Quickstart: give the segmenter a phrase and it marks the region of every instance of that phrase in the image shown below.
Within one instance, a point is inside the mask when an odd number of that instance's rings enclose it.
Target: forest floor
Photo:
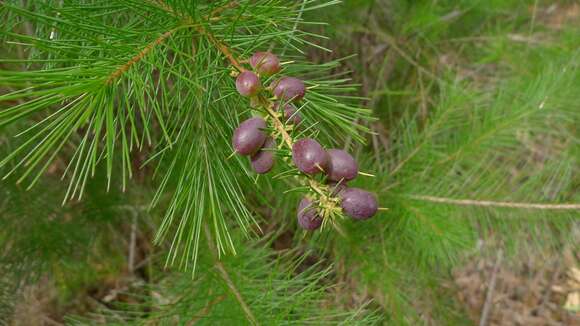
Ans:
[[[471,319],[475,322],[482,322],[488,325],[580,325],[580,271],[578,264],[580,256],[569,248],[562,252],[553,254],[549,260],[531,255],[518,263],[505,262],[503,251],[497,250],[495,256],[483,255],[477,255],[470,259],[466,265],[454,270],[454,286],[457,292],[457,298],[465,307]]]

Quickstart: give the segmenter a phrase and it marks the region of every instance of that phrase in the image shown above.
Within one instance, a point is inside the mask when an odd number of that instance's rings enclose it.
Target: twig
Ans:
[[[133,219],[131,226],[131,231],[129,249],[128,265],[128,269],[129,273],[133,273],[135,269],[135,258],[136,244],[137,222],[137,218],[138,214],[136,211],[132,211]]]
[[[56,321],[51,318],[47,316],[44,315],[41,317],[43,321],[50,325],[60,326],[65,325],[61,323]]]
[[[208,302],[198,313],[196,313],[194,318],[187,323],[188,326],[190,326],[194,324],[204,317],[207,316],[213,307],[214,306],[224,300],[226,297],[225,295],[221,295]],[[211,294],[211,289],[210,291],[210,296]]]
[[[205,35],[218,49],[230,62],[236,69],[242,72],[246,70],[238,61],[234,56],[228,47],[222,42],[216,39],[214,35],[200,25],[196,26],[196,30],[201,34]]]
[[[493,201],[483,200],[461,199],[455,199],[442,197],[410,195],[409,197],[414,199],[438,203],[449,204],[464,206],[496,207],[527,209],[554,210],[580,210],[580,204],[552,204],[534,203],[512,202]]]
[[[201,25],[195,27],[197,31],[201,34],[206,36],[230,62],[238,71],[242,72],[246,70],[239,62],[235,57],[232,52],[226,44],[219,40],[210,32]],[[229,3],[212,11],[212,12],[208,18],[210,19],[227,9],[234,8],[238,6],[238,4],[235,0]]]
[[[172,7],[167,4],[162,0],[149,0],[148,2],[152,3],[152,4],[157,6],[171,14],[178,16],[180,14],[175,13],[175,12]]]
[[[487,325],[492,306],[493,297],[493,293],[495,288],[497,278],[497,274],[503,257],[503,253],[502,249],[499,249],[496,256],[496,260],[493,269],[490,282],[489,284],[485,302],[479,324],[479,326],[483,326]]]
[[[307,2],[306,0],[302,0],[298,14],[294,22],[294,25],[291,32],[290,31],[290,35],[294,35],[298,27],[299,21],[301,20],[303,12],[305,8]],[[288,44],[288,42],[280,53],[285,54],[287,50]]]
[[[226,269],[217,256],[217,249],[215,245],[211,236],[210,230],[206,223],[204,225],[204,229],[207,241],[215,260],[215,265],[220,274],[220,275],[240,305],[245,314],[252,325],[258,325],[257,319],[256,319],[251,310],[243,298],[241,294],[231,279]]]
[[[402,167],[418,153],[421,148],[425,143],[425,141],[421,143],[416,147],[413,150],[407,157],[398,163],[396,167],[392,169],[389,173],[391,176],[395,175]]]
[[[240,4],[236,1],[232,1],[227,4],[217,8],[212,11],[209,17],[210,18],[212,18],[226,10],[229,9],[237,7]]]
[[[275,127],[282,137],[289,150],[292,150],[293,144],[294,142],[292,138],[285,129],[284,124],[280,120],[270,105],[263,106],[267,112],[272,118],[273,123]],[[321,188],[320,184],[315,180],[311,178],[308,178],[308,183],[311,188],[322,196],[324,192],[319,188]],[[322,172],[323,170],[319,165],[318,167]]]
[[[293,142],[292,138],[288,133],[285,128],[283,123],[279,120],[276,114],[272,109],[270,106],[265,106],[265,108],[267,112],[272,118],[273,123],[275,127],[282,137],[284,141],[289,148],[291,150],[292,150]]]
[[[374,34],[378,36],[383,40],[396,52],[406,61],[413,66],[419,71],[423,72],[424,74],[437,81],[443,84],[445,82],[440,78],[430,71],[425,68],[416,61],[403,50],[399,47],[395,38],[388,34],[377,30]]]
[[[140,61],[154,48],[158,45],[162,43],[175,32],[180,28],[175,28],[171,30],[164,33],[155,40],[147,45],[146,47],[141,50],[138,54],[131,58],[128,62],[121,66],[110,75],[106,80],[106,84],[110,84],[124,73],[130,69],[134,64]]]
[[[225,46],[218,41],[200,25],[195,25],[191,18],[186,18],[184,24],[164,33],[144,48],[127,62],[114,71],[106,80],[106,84],[110,84],[131,68],[136,63],[140,61],[157,46],[165,42],[165,40],[178,30],[185,27],[194,27],[199,32],[207,36],[211,41],[224,48],[225,49],[220,49],[238,70],[243,71],[243,69]],[[212,11],[209,15],[202,18],[204,19],[211,20],[211,19],[225,10],[231,8],[236,7],[239,3],[233,1]],[[161,0],[152,0],[151,3],[173,15],[182,18],[181,16],[174,11],[171,7]]]

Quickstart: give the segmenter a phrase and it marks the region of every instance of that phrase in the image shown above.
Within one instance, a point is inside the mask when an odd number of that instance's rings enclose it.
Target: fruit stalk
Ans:
[[[267,104],[263,106],[263,107],[271,118],[274,126],[282,138],[283,141],[286,145],[291,152],[294,143],[293,139],[288,133],[282,121],[278,117],[278,116],[273,110],[274,104],[270,101],[267,100]],[[326,187],[319,183],[311,177],[307,178],[309,186],[316,192],[321,195],[325,193],[320,187]]]
[[[273,104],[273,103],[268,101],[268,104],[263,106],[266,111],[271,118],[272,118],[273,124],[276,129],[280,134],[284,142],[291,151],[292,149],[293,143],[294,143],[292,138],[288,133],[283,123],[279,119],[277,115],[272,109],[274,105]]]

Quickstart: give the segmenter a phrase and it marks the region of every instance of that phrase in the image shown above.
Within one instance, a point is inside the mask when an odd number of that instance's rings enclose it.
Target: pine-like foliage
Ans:
[[[350,106],[348,79],[327,73],[338,64],[311,65],[300,58],[301,48],[310,45],[317,36],[302,31],[301,13],[332,4],[324,2],[308,2],[289,10],[283,2],[219,1],[200,3],[193,1],[122,1],[109,2],[34,2],[25,7],[9,2],[3,5],[3,15],[7,23],[3,33],[6,42],[25,52],[25,58],[2,60],[16,69],[0,71],[0,83],[15,90],[0,97],[0,102],[19,101],[0,113],[0,126],[35,115],[36,121],[20,133],[27,140],[0,162],[0,167],[17,160],[18,164],[6,174],[19,173],[19,180],[33,186],[62,149],[71,147],[64,175],[70,181],[64,199],[81,198],[86,184],[101,162],[109,183],[117,172],[125,188],[126,181],[133,173],[131,154],[136,151],[146,151],[149,161],[156,161],[159,186],[153,205],[163,201],[168,210],[158,233],[158,241],[168,234],[174,238],[168,262],[194,270],[203,223],[210,224],[220,252],[236,252],[229,231],[234,224],[247,231],[254,224],[243,189],[254,187],[241,158],[228,159],[231,153],[230,138],[240,118],[249,115],[247,105],[236,93],[231,72],[241,59],[262,48],[282,53],[293,62],[283,73],[305,77],[310,88],[302,111],[307,121],[306,132],[315,132],[307,126],[316,124],[321,138],[331,143],[345,133],[359,139],[358,131],[365,129],[352,122],[368,116],[367,111]]]
[[[111,305],[88,317],[71,317],[70,323],[143,324],[210,323],[253,324],[462,324],[467,322],[444,285],[452,268],[481,241],[492,237],[515,256],[519,251],[578,246],[570,231],[579,220],[579,148],[580,102],[576,92],[580,84],[578,28],[558,33],[545,29],[527,9],[535,1],[379,1],[332,6],[340,1],[190,1],[186,0],[44,1],[5,1],[1,2],[0,53],[0,171],[6,178],[0,189],[0,273],[0,305],[7,312],[21,284],[44,273],[66,273],[94,265],[77,257],[97,250],[116,258],[127,244],[110,232],[127,233],[127,216],[155,231],[162,260],[150,258],[147,276],[152,283],[128,289],[131,304]],[[298,186],[287,176],[289,172],[279,168],[268,177],[255,177],[244,159],[232,155],[230,140],[234,127],[251,115],[248,101],[236,94],[233,73],[254,51],[270,50],[283,58],[283,73],[304,78],[309,89],[301,111],[306,124],[291,136],[312,135],[328,146],[342,146],[357,154],[362,170],[377,175],[373,178],[359,178],[352,184],[374,190],[387,210],[366,223],[344,220],[335,230],[309,235],[294,232]],[[307,52],[326,53],[327,45],[348,59],[312,64]],[[272,241],[291,233],[293,251],[283,254],[272,249]],[[363,298],[344,307],[340,287],[355,286],[350,296]],[[360,97],[343,63],[355,68],[354,78],[361,81],[365,98]],[[530,42],[521,36],[539,31],[553,42]],[[349,24],[326,25],[327,17],[348,17]],[[358,58],[339,51],[341,46],[361,50]],[[495,19],[509,16],[509,30],[502,30]],[[130,179],[144,169],[146,182],[135,183]],[[372,120],[370,111],[357,106],[365,101],[379,121]],[[375,43],[365,47],[350,42],[363,39]],[[457,55],[467,62],[443,64]],[[267,234],[260,244],[247,236]],[[318,258],[318,263],[307,263],[306,252]],[[144,200],[159,210],[144,212]],[[65,182],[55,182],[54,174],[63,174]],[[334,34],[331,42],[316,33]],[[153,183],[155,191],[140,189]]]
[[[485,242],[490,238],[512,256],[529,249],[539,256],[546,251],[579,246],[572,231],[580,216],[579,150],[580,101],[575,91],[579,83],[577,27],[557,33],[533,18],[534,1],[470,1],[459,4],[455,1],[404,3],[406,2],[374,2],[360,12],[360,23],[336,28],[336,36],[348,42],[367,40],[357,69],[373,97],[371,102],[383,125],[370,125],[382,135],[372,138],[373,154],[367,154],[368,169],[382,176],[375,179],[377,192],[382,195],[381,203],[391,209],[380,218],[366,225],[357,224],[348,231],[349,241],[337,240],[334,245],[336,257],[347,266],[346,277],[367,288],[390,315],[390,323],[413,324],[432,320],[441,323],[461,323],[462,315],[452,303],[453,291],[440,286],[448,281],[451,268],[455,267],[465,253],[477,251],[478,242]],[[495,28],[499,18],[510,20],[508,25]],[[358,44],[349,44],[348,48],[357,48]],[[352,8],[342,8],[351,15]]]
[[[1,96],[0,126],[11,126],[9,134],[18,136],[0,162],[6,181],[25,185],[27,189],[46,188],[42,175],[48,170],[62,174],[69,186],[50,195],[64,195],[64,203],[73,200],[87,202],[96,179],[106,180],[106,190],[126,190],[130,185],[128,181],[143,164],[154,165],[158,191],[151,197],[152,206],[161,205],[166,211],[155,241],[170,252],[166,263],[194,272],[202,237],[214,238],[215,244],[208,247],[217,257],[228,251],[234,253],[241,243],[238,228],[247,236],[258,227],[248,208],[248,193],[259,193],[245,161],[231,157],[230,137],[240,120],[250,115],[248,104],[236,93],[232,76],[233,68],[255,51],[267,49],[282,54],[285,74],[300,76],[306,80],[309,91],[301,110],[305,119],[300,135],[315,135],[328,144],[336,144],[345,134],[362,141],[359,132],[367,130],[353,121],[369,119],[369,111],[352,106],[358,98],[350,94],[354,89],[343,74],[332,73],[339,61],[314,66],[303,59],[303,47],[316,45],[317,35],[302,31],[309,24],[319,23],[302,21],[302,14],[334,3],[313,1],[289,6],[283,1],[119,1],[47,1],[31,2],[7,1],[2,3],[2,42],[7,45],[0,72]],[[203,284],[208,289],[213,289],[216,283],[225,284],[236,299],[228,305],[239,304],[244,314],[238,314],[226,307],[214,310],[228,318],[255,321],[269,319],[291,323],[340,321],[358,317],[359,313],[317,311],[326,287],[317,285],[329,272],[312,270],[297,276],[292,266],[276,266],[279,259],[258,251],[250,256],[240,255],[236,259],[240,279],[219,278]],[[169,307],[168,314],[179,313],[187,321],[196,306],[209,304],[224,293],[220,291],[201,300],[196,297]],[[87,240],[91,238],[73,227],[69,230],[47,220],[51,228]],[[41,253],[65,259],[65,254],[42,247]],[[61,218],[67,215],[54,199],[50,204]],[[190,277],[175,276],[175,285],[191,283]],[[29,269],[39,273],[53,271],[59,265],[52,263],[45,269]],[[83,255],[75,248],[92,248],[89,244],[73,243],[75,254]],[[66,245],[54,238],[40,243]],[[38,234],[37,230],[23,230],[22,236]],[[178,287],[173,295],[182,295],[188,288]],[[148,314],[143,318],[163,319],[162,315]],[[26,225],[13,219],[10,212],[5,221]],[[39,215],[31,212],[23,215],[32,219]],[[102,224],[98,232],[106,232],[107,224]],[[6,235],[6,243],[19,240]],[[17,230],[16,226],[8,224],[6,230]],[[17,260],[13,250],[5,253]],[[39,257],[30,261],[50,262]],[[21,207],[15,200],[11,210]],[[263,283],[264,278],[271,279],[273,283]],[[238,240],[234,245],[232,229]],[[104,208],[112,205],[102,200]]]
[[[323,307],[329,303],[328,294],[332,286],[325,283],[331,272],[331,268],[322,268],[323,261],[298,272],[297,268],[304,265],[305,256],[297,259],[295,251],[278,256],[268,247],[249,245],[240,250],[236,256],[228,256],[218,262],[212,243],[208,243],[199,257],[200,268],[197,272],[203,276],[192,282],[189,275],[180,273],[166,274],[153,286],[140,287],[132,289],[132,299],[140,304],[121,305],[100,311],[90,319],[73,317],[71,323],[84,324],[91,320],[110,325],[141,325],[145,323],[166,324],[182,324],[186,323],[243,325],[248,324],[281,325],[354,325],[371,325],[381,320],[380,316],[369,311],[368,307],[364,305],[352,311],[346,311],[338,307]]]

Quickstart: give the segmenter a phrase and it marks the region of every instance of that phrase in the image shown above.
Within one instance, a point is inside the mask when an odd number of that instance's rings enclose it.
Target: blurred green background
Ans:
[[[518,0],[428,1],[383,0],[379,1],[346,1],[330,8],[303,15],[329,24],[312,26],[312,31],[329,37],[318,42],[333,52],[310,48],[307,54],[312,61],[321,63],[351,55],[336,72],[349,71],[365,99],[363,105],[371,109],[378,119],[367,126],[373,131],[366,146],[353,146],[364,171],[372,171],[377,177],[356,181],[377,193],[389,211],[365,224],[344,223],[345,236],[325,234],[304,238],[293,225],[294,200],[274,200],[275,194],[285,191],[283,185],[274,184],[250,204],[259,216],[265,234],[258,239],[245,239],[237,229],[233,231],[240,250],[237,256],[225,256],[219,264],[207,248],[202,249],[197,280],[163,265],[169,244],[151,245],[163,212],[146,210],[155,190],[149,169],[141,170],[125,193],[114,190],[107,193],[105,178],[96,177],[88,186],[83,200],[60,206],[66,187],[51,169],[38,185],[28,192],[10,179],[0,184],[0,322],[17,325],[41,325],[101,323],[172,324],[200,323],[237,325],[246,313],[233,293],[241,293],[255,314],[275,314],[281,318],[271,324],[291,323],[282,316],[315,314],[334,316],[345,324],[471,325],[479,323],[501,325],[572,325],[579,322],[580,274],[578,267],[578,210],[525,207],[529,204],[580,203],[579,147],[580,77],[580,4],[576,1],[522,1]],[[0,154],[5,157],[15,145],[7,137],[19,130],[18,125],[0,129]],[[524,208],[487,205],[485,201],[523,204]],[[230,282],[223,283],[223,270],[229,270]],[[493,303],[486,312],[486,300]]]

